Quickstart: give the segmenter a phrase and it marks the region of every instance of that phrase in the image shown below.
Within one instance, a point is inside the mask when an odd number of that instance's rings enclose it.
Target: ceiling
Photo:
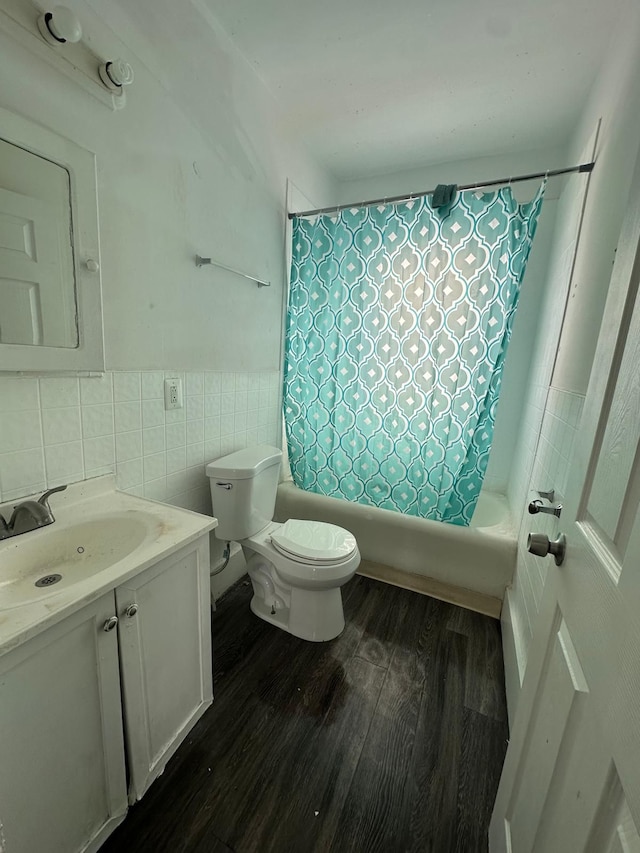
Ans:
[[[565,144],[577,120],[608,45],[620,0],[438,0],[322,0],[203,0],[281,104],[289,131],[338,179],[352,179],[437,163]]]

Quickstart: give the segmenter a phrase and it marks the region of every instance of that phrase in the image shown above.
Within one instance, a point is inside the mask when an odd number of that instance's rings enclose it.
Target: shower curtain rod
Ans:
[[[459,186],[455,189],[459,191],[519,182],[573,173],[589,173],[594,169],[595,161],[571,167],[494,180]],[[391,202],[407,201],[433,194],[436,190],[425,191],[352,203],[292,213],[288,212],[288,218],[302,217],[335,212],[345,209],[383,204]]]

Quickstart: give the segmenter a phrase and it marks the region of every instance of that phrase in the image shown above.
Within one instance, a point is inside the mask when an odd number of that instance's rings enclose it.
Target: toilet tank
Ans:
[[[273,519],[282,453],[278,448],[261,445],[240,450],[211,462],[206,467],[206,473],[210,480],[213,514],[218,520],[218,526],[215,530],[216,537],[225,541],[240,541],[258,532]]]

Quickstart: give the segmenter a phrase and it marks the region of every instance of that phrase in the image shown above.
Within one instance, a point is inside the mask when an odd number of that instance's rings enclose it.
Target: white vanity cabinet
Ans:
[[[129,799],[131,803],[141,798],[155,778],[159,775],[185,736],[212,701],[212,683],[208,547],[204,556],[201,548],[174,554],[116,588],[120,658],[129,772]]]
[[[76,853],[95,850],[124,817],[129,803],[142,796],[212,700],[208,532],[184,547],[124,581],[95,600],[0,657],[0,850],[9,853]]]
[[[114,616],[114,597],[111,591],[26,643],[0,657],[0,850],[14,853],[74,853],[85,848],[95,849],[124,816],[127,806],[117,632],[104,630],[108,619]]]

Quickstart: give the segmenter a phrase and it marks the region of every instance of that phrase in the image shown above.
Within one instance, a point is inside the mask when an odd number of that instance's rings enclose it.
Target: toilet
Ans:
[[[213,513],[219,522],[214,534],[221,540],[239,542],[243,549],[254,593],[250,605],[254,614],[302,639],[314,641],[329,641],[341,633],[345,624],[340,587],[353,577],[361,560],[355,537],[341,527],[317,521],[292,519],[282,524],[273,521],[282,452],[274,447],[263,445],[240,450],[209,463],[205,468],[210,481]]]

